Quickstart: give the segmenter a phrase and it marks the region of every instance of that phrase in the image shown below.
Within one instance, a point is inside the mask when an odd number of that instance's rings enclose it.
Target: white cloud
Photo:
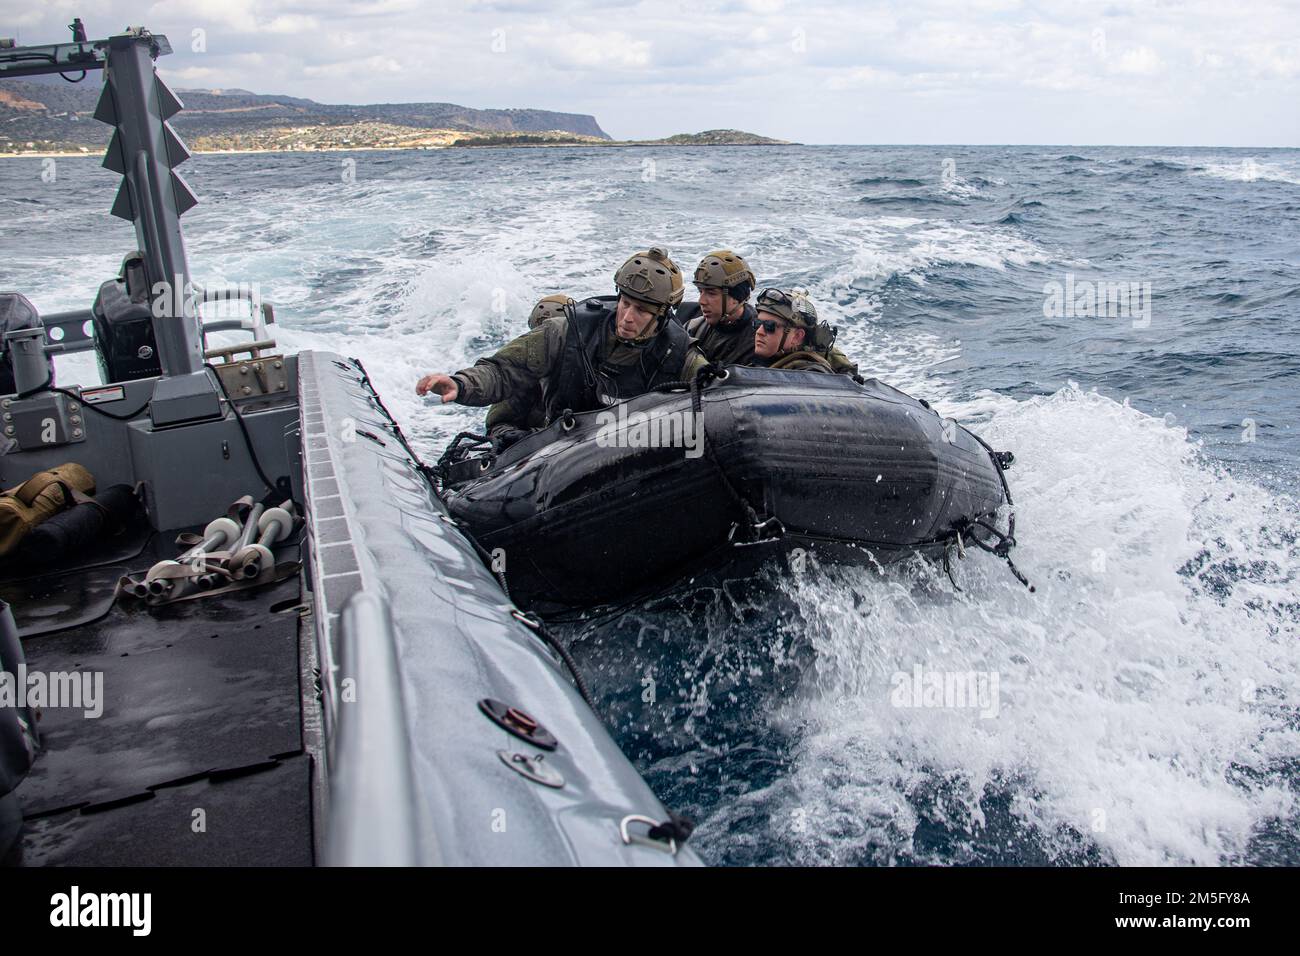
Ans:
[[[1218,53],[1198,49],[1195,52],[1194,60],[1198,68],[1217,71],[1223,68],[1226,62],[1224,56]]]
[[[358,61],[343,63],[332,63],[306,66],[302,68],[303,75],[315,78],[336,77],[346,77],[360,71],[367,73],[399,74],[403,72],[403,65],[391,56],[376,55]]]
[[[609,68],[627,70],[643,68],[651,63],[651,44],[648,40],[634,39],[625,33],[616,31],[607,31],[598,33],[575,32],[563,37],[563,42],[529,43],[531,49],[544,50],[552,62],[590,70]]]
[[[295,14],[278,15],[260,27],[261,32],[287,34],[314,32],[320,28],[320,23],[315,17]]]
[[[873,88],[885,88],[896,85],[899,78],[897,74],[876,69],[868,65],[834,72],[828,79],[826,83],[827,88],[833,90],[843,90]]]
[[[1288,79],[1300,76],[1300,47],[1293,45],[1275,44],[1251,44],[1243,48],[1242,57],[1252,74],[1261,76]]]
[[[859,142],[960,141],[1043,142],[1060,135],[1058,117],[1096,115],[1102,139],[1150,143],[1156,131],[1124,127],[1130,115],[1161,116],[1170,141],[1270,145],[1299,143],[1300,44],[1295,41],[1294,0],[1253,0],[1248,10],[1211,0],[1080,4],[1071,0],[879,0],[866,6],[855,0],[638,0],[438,0],[167,0],[142,9],[135,0],[0,0],[0,35],[21,30],[24,42],[61,40],[72,15],[82,16],[92,36],[103,36],[133,22],[170,35],[176,52],[159,66],[184,84],[245,88],[335,102],[451,101],[473,107],[514,106],[591,113],[614,135],[639,138],[721,126],[739,126],[802,141]],[[206,30],[207,53],[191,52],[189,38],[196,26]],[[504,30],[505,46],[493,52],[493,30]]]
[[[1097,75],[1080,71],[1069,63],[1051,65],[1043,71],[1032,73],[1025,77],[1026,84],[1034,88],[1059,93],[1095,91],[1098,87]]]
[[[161,21],[164,17],[174,22],[178,21],[185,24],[184,33],[188,35],[191,28],[200,27],[207,29],[222,27],[241,32],[250,32],[258,29],[257,0],[168,0],[154,4],[143,18],[137,14],[129,23],[147,26]],[[122,25],[114,24],[113,33]]]
[[[1124,51],[1115,62],[1114,71],[1121,74],[1151,76],[1162,72],[1165,68],[1164,62],[1155,51],[1145,46]]]
[[[205,67],[195,66],[169,71],[167,75],[167,82],[174,90],[219,88],[227,75],[222,71]]]

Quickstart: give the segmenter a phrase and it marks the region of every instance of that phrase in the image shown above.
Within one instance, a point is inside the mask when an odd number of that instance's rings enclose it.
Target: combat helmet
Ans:
[[[758,296],[755,307],[757,312],[766,312],[784,320],[793,328],[805,329],[805,347],[818,352],[827,352],[833,346],[838,330],[825,322],[819,322],[817,311],[811,300],[804,292],[797,290],[790,292],[779,289],[765,289]]]
[[[697,287],[721,288],[728,296],[742,300],[746,298],[756,283],[756,278],[744,258],[730,250],[723,249],[707,253],[697,267],[694,274],[694,282]]]
[[[648,251],[636,253],[623,263],[615,273],[615,286],[619,293],[637,301],[655,307],[657,316],[662,316],[681,302],[684,292],[684,285],[680,269],[673,262],[662,247],[651,247]]]
[[[567,295],[561,294],[552,294],[542,298],[536,303],[531,312],[528,321],[528,326],[530,330],[535,328],[544,321],[554,317],[564,315],[567,309],[576,305],[575,301]]]
[[[789,292],[781,289],[768,288],[761,291],[754,306],[757,312],[765,312],[780,318],[793,327],[809,330],[816,326],[817,320],[816,309],[806,295],[798,291]]]

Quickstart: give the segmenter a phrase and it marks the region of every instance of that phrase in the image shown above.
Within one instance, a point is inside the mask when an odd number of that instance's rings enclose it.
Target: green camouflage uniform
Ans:
[[[769,361],[758,359],[756,363],[772,369],[804,371],[813,371],[834,373],[835,369],[825,356],[817,352],[806,350],[799,350],[788,354],[775,356]]]
[[[460,388],[456,403],[469,406],[481,406],[517,400],[520,409],[535,396],[540,407],[540,385],[557,372],[566,341],[568,318],[558,317],[549,320],[505,345],[493,355],[480,359],[471,367],[455,373],[451,376]],[[598,360],[615,365],[632,365],[640,359],[640,350],[620,339],[611,331],[605,338]],[[682,372],[682,380],[690,380],[708,362],[698,350],[692,349],[687,354]]]

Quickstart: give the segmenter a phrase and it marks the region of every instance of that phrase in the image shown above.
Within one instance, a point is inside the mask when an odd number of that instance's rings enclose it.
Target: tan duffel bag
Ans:
[[[0,558],[6,557],[14,552],[25,535],[33,528],[62,510],[87,499],[96,492],[94,477],[81,465],[69,462],[36,474],[20,485],[0,493]]]

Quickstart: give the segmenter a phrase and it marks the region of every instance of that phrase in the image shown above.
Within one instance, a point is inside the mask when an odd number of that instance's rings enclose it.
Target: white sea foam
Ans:
[[[1052,261],[1052,254],[1032,241],[997,229],[979,228],[898,217],[889,217],[864,223],[859,234],[860,245],[848,263],[830,276],[833,283],[846,286],[865,281],[878,281],[894,275],[905,277],[919,284],[924,282],[924,271],[943,265],[963,264],[1004,271],[1009,266]]]
[[[1182,430],[1094,393],[1068,387],[1047,399],[985,401],[992,416],[980,430],[995,448],[1014,448],[1018,461],[1010,473],[1019,515],[1017,561],[1038,587],[1031,595],[988,554],[969,557],[955,570],[965,591],[956,596],[939,572],[830,570],[792,586],[818,654],[807,697],[789,707],[785,718],[806,728],[791,776],[752,798],[772,805],[773,826],[803,862],[924,859],[911,838],[922,815],[959,835],[942,859],[962,860],[987,826],[985,796],[1006,793],[1014,822],[1049,857],[1090,845],[1117,864],[1213,864],[1237,861],[1257,828],[1274,819],[1295,821],[1296,799],[1279,767],[1300,757],[1300,732],[1293,719],[1300,664],[1295,598],[1300,572],[1300,516],[1295,503],[1226,476],[1200,458]],[[890,677],[918,665],[947,672],[999,673],[1001,706],[994,720],[967,711],[891,707]],[[744,807],[724,808],[706,825],[711,832]]]
[[[969,180],[960,176],[952,176],[951,178],[941,179],[941,187],[948,195],[959,198],[972,198],[980,194],[980,188]]]
[[[1248,158],[1242,160],[1221,162],[1202,162],[1197,163],[1201,168],[1192,170],[1192,175],[1208,177],[1237,182],[1271,182],[1300,185],[1300,173],[1294,164],[1284,165],[1280,163],[1261,161]]]
[[[674,189],[686,160],[669,153],[659,183],[641,184],[636,168],[610,150],[605,180],[519,175],[486,167],[472,182],[427,178],[368,181],[363,163],[357,184],[275,182],[264,190],[203,204],[185,219],[196,278],[257,282],[279,309],[275,336],[287,351],[313,347],[359,357],[397,418],[429,459],[456,430],[481,428],[483,410],[433,405],[412,391],[419,374],[463,368],[522,331],[533,298],[555,290],[580,295],[609,291],[613,266],[634,246],[667,239],[681,265],[721,244],[752,255],[762,281],[805,285],[865,371],[927,399],[1019,457],[1010,475],[1019,517],[1018,562],[1039,588],[1032,596],[992,557],[979,553],[958,564],[959,596],[935,569],[892,569],[885,574],[831,570],[794,589],[818,657],[803,694],[782,716],[801,735],[792,772],[720,808],[701,828],[701,840],[726,843],[729,816],[757,804],[771,811],[773,829],[761,838],[807,861],[928,859],[912,840],[924,816],[976,845],[988,818],[985,788],[1011,794],[1008,813],[1051,854],[1085,843],[1120,863],[1231,862],[1261,823],[1278,817],[1294,829],[1294,798],[1274,766],[1300,756],[1300,741],[1282,706],[1294,706],[1300,667],[1295,616],[1298,517],[1294,503],[1216,472],[1178,430],[1100,396],[1069,387],[1049,398],[1019,401],[995,393],[959,394],[942,373],[962,344],[935,332],[889,328],[874,294],[892,275],[922,283],[927,272],[958,264],[997,271],[1056,259],[1056,253],[1006,229],[901,217],[838,216],[790,175],[776,204],[765,215],[702,204],[657,218],[645,196]],[[88,307],[97,283],[115,274],[131,230],[120,222],[104,245],[119,251],[18,250],[3,264],[5,283],[26,290],[43,311]],[[999,716],[889,706],[889,677],[918,663],[954,671],[996,671],[1002,676]],[[60,381],[98,381],[94,358],[86,354],[58,358]],[[1250,166],[1194,160],[1198,175],[1247,180]],[[1296,183],[1295,170],[1259,162],[1256,178]],[[926,799],[935,786],[946,788],[945,800]],[[957,861],[969,848],[932,857]]]

